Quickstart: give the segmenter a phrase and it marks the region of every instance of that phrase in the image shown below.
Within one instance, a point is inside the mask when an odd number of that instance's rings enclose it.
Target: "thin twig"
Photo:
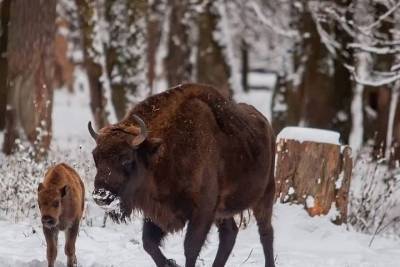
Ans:
[[[253,250],[253,248],[252,248],[248,256],[242,263],[243,264],[247,262],[250,258],[252,254]]]

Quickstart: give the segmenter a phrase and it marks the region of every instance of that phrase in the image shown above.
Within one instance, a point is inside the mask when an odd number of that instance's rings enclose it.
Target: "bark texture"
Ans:
[[[0,130],[4,129],[5,125],[5,119],[7,100],[7,94],[8,90],[7,81],[7,75],[8,77],[7,70],[8,70],[6,53],[7,49],[8,27],[11,0],[5,0],[0,3]]]
[[[10,14],[10,21],[8,43],[8,67],[9,93],[7,97],[8,109],[6,121],[7,122],[4,147],[4,152],[8,154],[12,152],[15,141],[20,132],[19,129],[22,129],[28,139],[35,147],[36,156],[40,157],[46,152],[49,147],[51,139],[51,118],[54,80],[54,43],[56,27],[56,0],[45,1],[37,0],[26,1],[22,0],[11,1]]]
[[[214,34],[217,28],[218,16],[215,11],[211,1],[204,1],[207,3],[204,11],[198,15],[199,39],[197,61],[197,82],[211,85],[222,91],[224,95],[228,96],[232,95],[229,88],[229,76],[230,78],[229,68],[226,63],[223,53],[222,48],[215,39]]]
[[[91,97],[90,105],[97,127],[101,128],[108,124],[106,108],[106,100],[104,96],[104,88],[103,83],[100,79],[103,73],[102,66],[100,62],[100,52],[95,46],[94,38],[96,34],[96,24],[98,17],[98,12],[96,8],[96,0],[76,0],[79,14],[79,19],[82,33],[82,37],[84,56],[84,65],[88,76],[90,91],[90,99]]]
[[[351,149],[347,146],[341,154],[341,149],[339,145],[310,142],[300,142],[295,140],[283,139],[279,139],[277,146],[276,182],[277,184],[276,197],[283,203],[289,202],[299,204],[303,204],[308,212],[311,216],[328,214],[334,203],[340,215],[335,218],[334,222],[339,224],[347,221],[347,214],[348,194],[351,177],[352,166],[351,153]]]
[[[171,87],[181,83],[187,82],[191,80],[192,67],[189,60],[190,56],[189,37],[187,21],[187,12],[189,4],[188,1],[174,0],[169,0],[168,3],[171,9],[170,18],[170,30],[168,38],[168,54],[164,61],[168,86]]]

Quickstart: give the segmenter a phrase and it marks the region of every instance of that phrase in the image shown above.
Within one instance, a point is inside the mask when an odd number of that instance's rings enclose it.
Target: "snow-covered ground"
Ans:
[[[139,216],[134,218],[131,223],[119,225],[109,222],[105,228],[101,227],[103,214],[93,203],[89,194],[93,178],[93,165],[90,152],[94,145],[87,132],[86,126],[91,117],[88,106],[88,95],[83,91],[72,96],[64,91],[57,91],[55,95],[54,128],[55,141],[52,149],[65,151],[54,158],[75,165],[88,186],[87,199],[89,207],[86,217],[82,224],[77,243],[77,254],[79,266],[88,267],[134,266],[145,267],[155,266],[141,246],[141,220]],[[275,231],[275,254],[278,267],[400,267],[400,238],[377,236],[369,247],[372,236],[356,232],[343,226],[336,226],[330,222],[329,217],[310,218],[300,206],[276,204],[273,219]],[[32,215],[16,222],[9,216],[0,214],[0,267],[37,267],[46,266],[45,254],[46,248],[39,220]],[[235,247],[226,266],[263,266],[263,255],[254,219],[251,219],[247,228],[240,231]],[[270,91],[257,91],[249,94],[242,94],[235,97],[238,101],[251,103],[270,119]],[[176,260],[178,264],[184,265],[183,247],[184,231],[167,237],[164,243],[164,250],[167,256]],[[207,243],[203,249],[197,266],[211,266],[218,246],[218,234],[216,229],[212,227]],[[65,266],[66,258],[63,252],[64,236],[60,234],[59,243],[58,266]],[[0,165],[7,160],[0,154]],[[42,177],[31,177],[37,182]]]
[[[277,204],[275,208],[273,222],[275,229],[275,250],[277,266],[286,267],[398,267],[400,262],[400,241],[377,237],[369,249],[368,245],[372,236],[348,231],[344,226],[336,226],[331,223],[328,218],[310,218],[301,207]],[[79,266],[91,267],[112,266],[128,267],[135,266],[149,267],[154,265],[150,258],[142,248],[141,239],[141,221],[139,217],[131,223],[119,225],[108,223],[107,227],[93,226],[82,226],[77,243],[77,255],[79,262]],[[9,267],[34,267],[45,266],[45,243],[41,228],[37,221],[14,224],[8,221],[0,221],[0,266]],[[263,256],[255,222],[251,220],[250,225],[245,229],[240,231],[234,249],[226,266],[263,266]],[[184,265],[183,247],[184,231],[168,237],[164,243],[164,250],[167,256],[176,260],[179,265]],[[208,241],[201,253],[197,266],[211,266],[218,246],[218,233],[214,227],[208,237]],[[64,236],[60,233],[59,247],[58,266],[65,266],[66,258],[63,252]]]

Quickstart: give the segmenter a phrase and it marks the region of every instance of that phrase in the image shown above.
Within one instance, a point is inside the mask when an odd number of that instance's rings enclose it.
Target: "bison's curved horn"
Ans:
[[[146,125],[144,121],[138,116],[134,114],[132,116],[138,125],[139,125],[140,131],[139,135],[134,138],[132,142],[133,147],[134,146],[138,146],[147,138],[148,134],[148,130]]]
[[[94,130],[92,127],[91,121],[89,121],[88,124],[88,128],[90,135],[94,138],[92,139],[97,140],[98,136],[99,136]]]

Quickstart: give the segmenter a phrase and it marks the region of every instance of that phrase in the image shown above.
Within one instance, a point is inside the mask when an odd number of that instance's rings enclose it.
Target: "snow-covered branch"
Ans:
[[[390,84],[399,80],[400,80],[400,72],[395,72],[391,75],[379,75],[379,72],[372,72],[369,78],[362,78],[358,75],[356,74],[355,69],[354,67],[347,64],[343,64],[351,73],[355,81],[360,84],[375,87],[377,87],[385,85]]]
[[[249,5],[253,10],[260,21],[266,26],[272,30],[279,35],[290,38],[298,38],[300,34],[296,31],[288,29],[284,29],[280,27],[273,22],[265,16],[260,7],[256,2],[252,1],[248,3],[250,4]]]

